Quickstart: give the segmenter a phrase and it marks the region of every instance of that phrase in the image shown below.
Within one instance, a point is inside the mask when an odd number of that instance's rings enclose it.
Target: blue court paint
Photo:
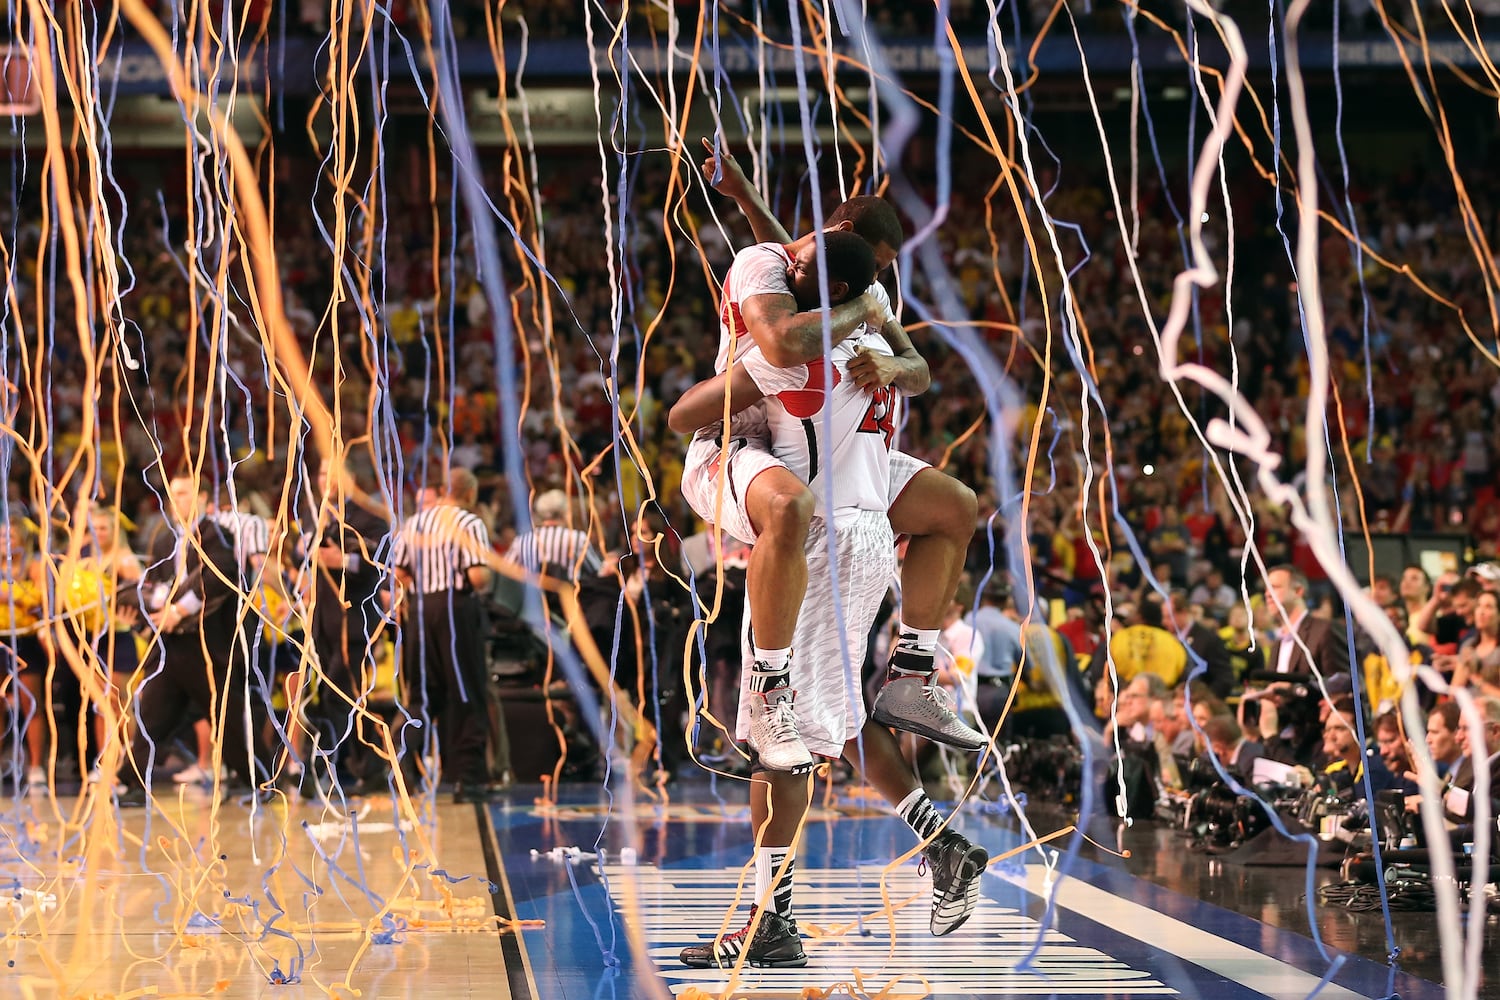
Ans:
[[[1035,942],[1045,907],[1044,869],[1031,851],[1025,873],[987,875],[981,907],[966,926],[940,940],[929,935],[930,881],[912,862],[895,871],[886,885],[893,902],[920,897],[897,912],[894,951],[882,909],[879,881],[884,865],[914,844],[913,834],[890,813],[855,802],[836,812],[815,808],[799,852],[796,909],[810,961],[801,970],[744,970],[738,988],[751,996],[796,996],[803,985],[827,988],[860,972],[872,993],[901,973],[925,976],[935,1000],[1023,996],[1064,998],[1207,997],[1230,999],[1306,996],[1327,966],[1310,939],[1161,888],[1106,865],[1081,861],[1059,895],[1056,925],[1049,930],[1033,974],[1014,970]],[[747,808],[715,801],[706,786],[675,786],[669,809],[641,805],[636,818],[643,835],[635,865],[621,864],[619,837],[605,840],[605,870],[614,898],[605,892],[594,862],[555,862],[545,853],[557,846],[591,849],[606,807],[597,789],[564,789],[561,804],[538,816],[526,791],[491,811],[517,918],[545,920],[545,927],[524,932],[538,997],[567,1000],[638,996],[645,976],[660,981],[676,996],[693,985],[711,993],[728,982],[727,971],[686,969],[675,960],[681,947],[710,937],[719,929],[752,845]],[[1442,989],[1411,976],[1391,977],[1387,967],[1351,955],[1321,998],[1382,997],[1394,988],[1404,1000],[1442,997]],[[1020,842],[1000,818],[976,813],[956,822],[965,834],[996,853]],[[653,968],[635,967],[624,941],[626,880],[631,877]],[[747,873],[741,909],[729,922],[731,931],[743,924],[753,892],[753,876]],[[606,966],[595,933],[616,940],[617,967]],[[825,932],[862,919],[862,924],[834,937]],[[920,981],[907,978],[904,992],[921,995]]]

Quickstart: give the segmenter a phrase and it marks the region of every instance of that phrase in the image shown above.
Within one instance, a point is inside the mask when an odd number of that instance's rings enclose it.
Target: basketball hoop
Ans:
[[[24,47],[13,45],[0,46],[0,116],[21,117],[35,114],[41,110],[40,88],[33,76],[30,51]]]

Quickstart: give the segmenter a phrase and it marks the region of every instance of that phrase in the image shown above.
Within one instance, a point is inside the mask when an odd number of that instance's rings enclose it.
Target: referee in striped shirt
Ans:
[[[599,575],[603,561],[585,532],[568,526],[570,504],[567,495],[561,490],[553,489],[538,495],[533,504],[533,529],[517,537],[508,550],[507,557],[531,573],[544,573],[549,576],[570,580]]]
[[[269,551],[269,528],[265,519],[254,513],[233,508],[223,508],[210,504],[208,514],[228,535],[233,542],[236,557],[242,572],[249,581],[256,579]]]
[[[394,540],[391,561],[406,592],[403,628],[404,657],[409,709],[437,722],[443,776],[455,780],[455,802],[485,801],[491,791],[486,754],[489,725],[485,639],[487,624],[477,592],[486,589],[491,573],[484,561],[490,546],[488,528],[471,510],[477,499],[477,482],[472,472],[458,467],[450,473],[447,493],[435,503],[425,507],[404,524]],[[415,763],[416,750],[408,743],[404,765],[409,768]]]

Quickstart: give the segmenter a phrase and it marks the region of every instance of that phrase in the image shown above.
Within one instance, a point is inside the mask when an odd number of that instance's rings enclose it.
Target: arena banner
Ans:
[[[1044,73],[1083,70],[1102,75],[1128,73],[1136,59],[1146,72],[1180,70],[1188,64],[1173,38],[1143,37],[1136,47],[1126,37],[1112,34],[1084,36],[1081,45],[1062,35],[1050,36],[1034,49],[1029,41],[1005,46],[1013,73],[1033,68]],[[1386,38],[1343,38],[1336,43],[1331,35],[1307,35],[1302,46],[1302,68],[1315,72],[1343,68],[1400,69],[1404,57],[1420,67],[1429,57],[1435,66],[1476,67],[1482,54],[1459,40],[1429,39],[1425,50],[1414,43],[1403,50]],[[237,64],[220,67],[217,78],[222,91],[237,82],[240,87],[291,95],[317,92],[324,78],[318,40],[288,37],[246,54]],[[170,80],[157,59],[144,43],[128,42],[115,47],[98,68],[107,89],[121,95],[171,95]],[[717,60],[724,73],[733,78],[795,72],[795,53],[787,47],[757,46],[740,38],[727,38],[702,54],[707,69]],[[586,41],[578,39],[531,40],[523,71],[532,78],[588,80],[591,62]],[[882,57],[889,71],[907,77],[936,74],[952,53],[925,40],[894,41],[883,46]],[[459,77],[479,84],[495,80],[495,65],[487,42],[467,39],[454,46]],[[686,72],[687,60],[679,54],[669,61],[665,51],[643,45],[632,48],[631,61],[637,73],[658,74],[670,68]],[[969,71],[982,76],[999,67],[991,46],[979,37],[962,40],[960,52]],[[393,56],[389,63],[392,80],[428,75],[425,52],[415,46],[410,57]],[[1222,47],[1213,37],[1199,36],[1200,62],[1215,67],[1225,63]],[[1251,65],[1268,65],[1272,55],[1265,38],[1247,38]],[[593,60],[603,68],[620,61],[619,54],[600,49]],[[518,45],[507,47],[508,70],[513,73],[521,66]],[[867,64],[867,56],[846,46],[843,53],[855,64]],[[1489,50],[1500,49],[1498,37]]]

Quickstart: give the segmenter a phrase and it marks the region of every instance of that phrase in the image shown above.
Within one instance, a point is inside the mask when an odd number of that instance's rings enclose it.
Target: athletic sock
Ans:
[[[792,849],[785,847],[762,847],[756,851],[756,881],[755,892],[757,905],[764,899],[767,908],[786,919],[792,919],[792,907],[793,885],[796,867],[795,857],[787,858]],[[787,869],[778,881],[777,875],[784,860]],[[774,893],[767,893],[774,880],[775,884]]]
[[[750,691],[761,693],[789,685],[790,648],[774,649],[763,649],[759,647],[753,647],[754,662],[751,669],[750,680]]]
[[[898,637],[890,658],[887,679],[893,680],[901,676],[914,676],[929,677],[935,670],[934,658],[941,629],[916,629],[901,622]]]
[[[897,812],[920,839],[925,841],[942,825],[943,817],[935,808],[931,800],[923,790],[919,788],[914,790],[896,806]]]

